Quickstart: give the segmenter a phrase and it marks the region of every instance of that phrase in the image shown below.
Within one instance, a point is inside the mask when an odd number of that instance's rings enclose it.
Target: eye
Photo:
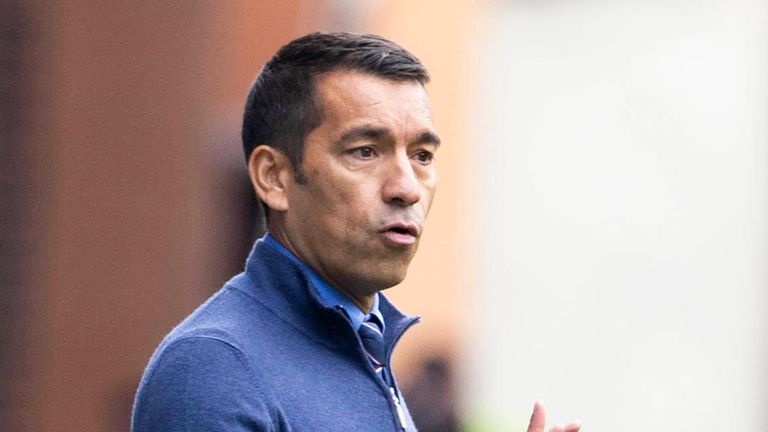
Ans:
[[[362,159],[369,159],[375,156],[375,150],[371,147],[366,146],[364,147],[360,147],[350,150],[350,153],[355,156]]]
[[[417,161],[425,165],[431,163],[434,159],[434,155],[431,151],[422,150],[417,152],[416,152],[414,156]]]

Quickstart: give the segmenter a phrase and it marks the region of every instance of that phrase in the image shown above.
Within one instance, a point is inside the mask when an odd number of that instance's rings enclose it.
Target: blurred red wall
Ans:
[[[26,261],[18,279],[25,301],[14,302],[16,341],[24,341],[7,358],[6,376],[16,375],[16,379],[4,382],[3,431],[107,431],[128,430],[131,400],[147,359],[165,333],[239,268],[244,258],[242,210],[247,206],[248,192],[239,147],[239,118],[247,89],[261,65],[282,43],[307,31],[313,15],[323,11],[305,1],[287,1],[191,2],[106,2],[97,1],[8,3],[20,19],[8,24],[21,27],[25,36],[23,75],[14,77],[25,89],[22,97],[28,127],[21,130],[25,159],[31,162],[24,173],[35,185],[26,189],[25,198],[34,203],[36,253]]]

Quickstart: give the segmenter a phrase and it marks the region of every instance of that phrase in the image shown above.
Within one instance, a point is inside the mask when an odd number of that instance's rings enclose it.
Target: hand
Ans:
[[[542,402],[537,400],[534,405],[533,411],[527,432],[545,432],[546,417],[544,408]],[[579,421],[574,421],[566,425],[558,424],[551,428],[549,432],[579,432],[581,425]]]

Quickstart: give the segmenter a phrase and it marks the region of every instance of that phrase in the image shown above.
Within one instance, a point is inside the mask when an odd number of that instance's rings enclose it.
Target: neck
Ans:
[[[375,294],[367,296],[362,297],[353,295],[349,292],[345,290],[335,286],[334,287],[352,300],[360,309],[362,311],[366,314],[370,313],[373,307]]]
[[[369,294],[362,294],[346,288],[344,284],[339,283],[333,278],[325,272],[323,268],[313,265],[311,261],[301,254],[291,241],[284,231],[277,226],[270,226],[269,233],[272,237],[303,263],[308,266],[318,274],[333,288],[351,300],[363,313],[368,314],[372,309],[375,302],[375,298],[376,292]]]

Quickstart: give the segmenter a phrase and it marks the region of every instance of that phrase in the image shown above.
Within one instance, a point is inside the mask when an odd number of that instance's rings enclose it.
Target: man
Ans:
[[[429,79],[426,69],[410,52],[379,36],[313,33],[287,44],[269,61],[253,85],[246,105],[242,137],[252,184],[265,209],[269,234],[257,241],[244,269],[167,336],[150,360],[137,394],[132,421],[132,431],[416,431],[390,366],[391,351],[403,333],[418,320],[401,313],[379,292],[402,281],[418,244],[438,181],[433,160],[441,141],[433,127],[431,109],[424,87]]]

